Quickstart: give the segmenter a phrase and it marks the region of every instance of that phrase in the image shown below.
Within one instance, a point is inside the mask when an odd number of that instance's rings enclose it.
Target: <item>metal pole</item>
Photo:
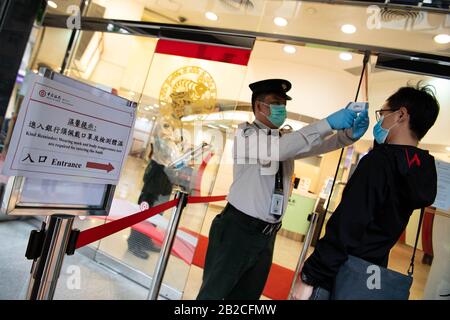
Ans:
[[[321,222],[319,228],[319,235],[324,224],[325,218],[328,212],[329,207],[334,189],[335,184],[339,171],[345,147],[341,149],[340,155],[336,169],[330,192],[327,202],[326,201],[325,215],[324,219]],[[362,71],[360,77],[356,93],[354,100],[356,102],[358,99],[361,86],[366,72],[367,68],[366,68],[370,58],[371,52],[369,51],[365,51],[363,61]],[[367,88],[367,84],[366,82],[366,86]]]
[[[28,288],[27,295],[27,300],[52,300],[60,273],[69,238],[72,230],[74,216],[59,214],[50,216],[48,225],[42,250],[40,257],[34,260],[31,272],[31,276]]]
[[[160,289],[167,266],[170,255],[172,249],[181,215],[183,210],[187,203],[188,194],[182,191],[177,191],[176,197],[179,201],[177,207],[173,211],[171,218],[169,222],[163,243],[162,248],[156,267],[147,299],[150,300],[157,300],[158,298]]]
[[[299,259],[296,269],[291,287],[289,294],[288,300],[291,300],[294,293],[294,288],[300,272],[304,262],[305,261],[308,249],[310,247],[311,241],[313,236],[317,221],[318,215],[316,212],[313,212],[310,217],[310,224],[306,235],[305,240]]]

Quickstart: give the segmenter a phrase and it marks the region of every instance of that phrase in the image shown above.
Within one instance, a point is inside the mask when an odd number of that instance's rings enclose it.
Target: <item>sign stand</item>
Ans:
[[[49,225],[42,239],[42,249],[38,257],[34,260],[31,271],[31,276],[27,293],[27,300],[52,300],[63,263],[64,256],[67,252],[68,246],[72,233],[72,227],[75,216],[62,214],[60,215],[53,215],[49,216]],[[33,246],[39,246],[37,238],[33,237],[33,232],[30,237],[29,248]],[[43,222],[43,230],[45,227],[46,222]],[[27,254],[30,253],[27,247]]]
[[[21,106],[3,169],[3,173],[10,176],[2,202],[2,211],[11,215],[36,215],[47,216],[47,221],[42,223],[41,231],[32,230],[25,256],[33,261],[26,299],[32,300],[49,300],[53,298],[65,255],[73,255],[80,230],[72,230],[75,215],[108,215],[117,183],[127,154],[130,149],[135,118],[136,103],[42,67],[38,75],[30,74],[27,78],[27,93]]]
[[[164,239],[161,252],[155,269],[155,273],[152,279],[151,287],[149,291],[148,300],[157,300],[159,296],[160,289],[170,256],[171,250],[173,246],[176,234],[177,229],[179,224],[182,212],[187,203],[188,197],[188,193],[181,191],[177,191],[175,199],[179,199],[178,205],[174,208]]]

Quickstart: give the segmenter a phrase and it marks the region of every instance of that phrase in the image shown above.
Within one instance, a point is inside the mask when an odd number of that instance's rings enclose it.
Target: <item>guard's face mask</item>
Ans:
[[[282,104],[269,104],[262,102],[261,103],[269,106],[270,108],[270,115],[267,116],[267,115],[261,112],[272,124],[278,128],[284,123],[287,117],[287,114],[286,105]]]
[[[373,129],[373,135],[375,139],[375,141],[379,144],[384,144],[388,136],[390,130],[398,124],[398,122],[391,126],[390,128],[386,129],[382,127],[383,120],[385,119],[385,116],[382,116],[378,122],[376,124]],[[395,113],[396,112],[393,112],[386,116],[387,117]]]

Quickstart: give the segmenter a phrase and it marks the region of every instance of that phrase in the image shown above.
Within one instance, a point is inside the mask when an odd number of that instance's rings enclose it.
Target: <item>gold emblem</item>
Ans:
[[[171,117],[173,126],[177,127],[181,118],[190,114],[209,113],[213,111],[216,104],[217,90],[215,82],[211,75],[202,68],[195,66],[186,66],[175,71],[166,79],[161,88],[159,100],[161,108],[160,111],[163,116]]]

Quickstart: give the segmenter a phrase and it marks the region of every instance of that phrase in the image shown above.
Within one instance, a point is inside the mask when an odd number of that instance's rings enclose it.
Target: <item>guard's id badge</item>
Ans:
[[[272,199],[270,209],[270,214],[277,216],[281,216],[282,215],[282,211],[284,198],[283,192],[280,190],[276,190],[272,196]]]

